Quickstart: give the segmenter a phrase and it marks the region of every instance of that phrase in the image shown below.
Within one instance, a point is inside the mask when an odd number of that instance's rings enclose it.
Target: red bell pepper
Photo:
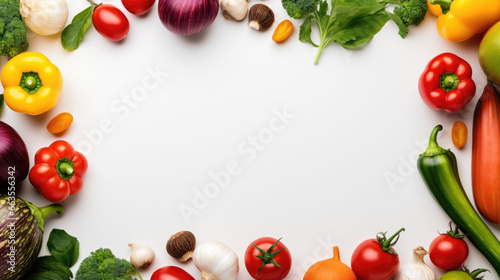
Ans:
[[[427,65],[419,80],[419,91],[422,99],[429,107],[435,110],[443,110],[449,112],[456,112],[462,110],[475,95],[476,87],[474,82],[471,78],[472,74],[472,68],[465,60],[451,53],[444,53],[432,59]]]
[[[48,147],[41,148],[35,155],[35,164],[30,171],[29,176],[30,181],[37,190],[48,200],[54,202],[59,202],[65,199],[71,194],[77,194],[82,188],[83,184],[82,177],[88,169],[88,163],[85,157],[79,152],[75,151],[73,147],[66,141],[58,140],[53,143]]]

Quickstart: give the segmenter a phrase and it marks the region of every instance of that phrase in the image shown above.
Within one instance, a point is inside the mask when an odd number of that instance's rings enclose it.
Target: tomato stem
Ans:
[[[276,251],[277,252],[272,252],[272,251],[282,238],[280,238],[266,251],[263,250],[253,243],[251,244],[263,255],[256,255],[254,256],[262,260],[261,266],[259,268],[256,274],[256,276],[258,275],[260,271],[266,264],[271,263],[278,267],[278,268],[282,268],[281,267],[274,259],[282,250],[286,249],[286,247],[283,248]]]
[[[92,8],[93,9],[94,9],[99,6],[103,4],[101,3],[97,4],[92,0],[86,0],[91,4]]]
[[[472,279],[476,280],[478,279],[482,279],[482,277],[477,277],[481,274],[485,272],[491,272],[487,269],[477,269],[471,272],[468,272],[468,270],[466,270],[472,278]]]
[[[454,230],[452,226],[452,222],[451,220],[449,224],[450,230],[444,235],[449,235],[450,237],[458,239],[462,239],[467,236],[464,234],[460,234],[460,232],[458,228],[458,226],[455,226]]]
[[[387,252],[391,254],[397,255],[397,253],[391,248],[398,242],[400,235],[400,233],[406,229],[404,227],[397,231],[397,232],[387,239],[386,234],[388,233],[386,232],[379,232],[377,235],[377,240],[379,243],[383,251]]]

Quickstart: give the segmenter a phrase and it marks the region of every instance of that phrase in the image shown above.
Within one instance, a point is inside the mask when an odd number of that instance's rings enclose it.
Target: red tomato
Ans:
[[[351,260],[351,267],[359,280],[386,280],[392,278],[397,273],[399,266],[399,257],[392,247],[397,242],[391,243],[395,238],[399,237],[399,233],[405,229],[402,229],[388,239],[386,238],[385,233],[379,233],[376,239],[370,239],[363,242],[354,250]]]
[[[119,9],[112,5],[108,4],[102,4],[95,9],[92,16],[92,21],[95,28],[103,37],[109,40],[114,41],[119,41],[125,38],[129,31],[130,27],[129,22],[126,16]]]
[[[280,280],[285,278],[288,274],[291,268],[292,258],[291,260],[291,255],[287,247],[280,240],[268,237],[264,237],[256,240],[247,247],[245,254],[245,265],[250,275],[257,280]]]
[[[453,237],[448,234],[441,234],[433,240],[429,248],[429,257],[433,264],[439,268],[443,270],[448,271],[454,270],[458,268],[464,264],[467,258],[469,253],[469,249],[467,243],[462,239]]]
[[[151,9],[155,2],[155,0],[122,0],[122,3],[125,8],[131,13],[135,15],[142,15],[146,13]]]
[[[196,280],[191,275],[182,269],[178,267],[172,266],[165,266],[155,271],[151,277],[151,280]]]

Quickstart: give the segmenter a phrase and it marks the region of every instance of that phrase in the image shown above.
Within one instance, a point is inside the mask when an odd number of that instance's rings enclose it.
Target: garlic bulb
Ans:
[[[149,267],[153,261],[155,257],[155,253],[154,252],[151,248],[146,246],[129,243],[128,246],[132,248],[132,250],[130,260],[131,264],[136,268],[145,269]]]
[[[193,255],[193,260],[195,265],[202,273],[202,280],[233,280],[237,279],[239,268],[238,258],[235,252],[219,241],[211,241],[198,246]]]
[[[247,15],[248,11],[248,1],[246,0],[221,0],[220,3],[221,9],[225,18],[240,21],[244,19]]]
[[[62,31],[66,24],[68,17],[68,6],[66,0],[20,0],[20,13],[27,27],[37,34],[44,35],[52,35]]]
[[[395,280],[436,280],[436,276],[432,269],[425,264],[424,260],[424,256],[428,254],[428,253],[421,245],[413,250],[413,259],[412,263],[405,265],[400,268],[398,273],[396,276]]]

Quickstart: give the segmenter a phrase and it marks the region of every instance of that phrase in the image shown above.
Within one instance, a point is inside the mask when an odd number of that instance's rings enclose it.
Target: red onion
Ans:
[[[9,182],[14,181],[17,188],[18,184],[27,177],[29,169],[29,158],[26,146],[24,142],[17,132],[10,126],[0,120],[0,192],[5,193],[9,190]],[[16,179],[9,179],[9,177],[13,177]]]
[[[183,36],[188,36],[202,31],[212,24],[218,14],[219,4],[218,0],[159,0],[158,8],[160,19],[165,27],[173,33]]]

